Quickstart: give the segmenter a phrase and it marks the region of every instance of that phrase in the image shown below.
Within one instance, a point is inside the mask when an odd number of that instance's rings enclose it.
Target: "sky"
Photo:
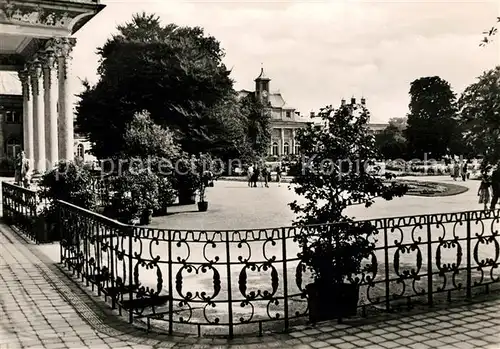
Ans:
[[[262,65],[271,82],[270,90],[279,90],[288,104],[305,114],[330,104],[338,105],[341,99],[364,96],[372,116],[371,122],[387,122],[390,118],[405,116],[408,111],[410,82],[420,77],[437,75],[449,82],[458,95],[483,72],[500,64],[500,38],[486,47],[479,47],[483,32],[491,27],[500,13],[500,2],[496,1],[310,1],[245,1],[101,0],[107,7],[75,35],[78,41],[73,54],[73,75],[72,88],[75,94],[82,88],[78,78],[97,82],[98,57],[95,52],[116,30],[116,26],[129,21],[135,12],[157,13],[164,24],[173,23],[182,26],[202,26],[207,34],[215,36],[220,42],[226,53],[224,63],[231,70],[236,89],[254,89],[254,80],[258,75]]]

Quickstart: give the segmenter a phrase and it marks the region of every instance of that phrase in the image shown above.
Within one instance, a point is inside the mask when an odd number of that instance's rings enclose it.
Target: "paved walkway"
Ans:
[[[27,243],[5,225],[0,224],[0,307],[0,348],[10,349],[17,348],[137,348],[238,348],[242,349],[263,348],[293,348],[298,349],[321,348],[371,348],[375,349],[394,348],[500,348],[500,300],[490,300],[486,302],[459,306],[448,309],[436,309],[430,313],[406,313],[402,316],[363,324],[339,325],[335,323],[323,324],[314,328],[300,327],[288,335],[270,335],[259,338],[253,337],[236,339],[230,343],[222,339],[206,339],[157,336],[145,333],[140,329],[132,327],[110,312],[97,297],[92,297],[73,280],[64,273],[33,245]]]

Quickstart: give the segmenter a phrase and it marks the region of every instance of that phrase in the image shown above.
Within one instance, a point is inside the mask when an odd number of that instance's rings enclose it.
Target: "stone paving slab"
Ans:
[[[289,348],[299,349],[326,348],[342,349],[359,348],[387,349],[394,348],[463,348],[500,348],[500,300],[492,299],[488,301],[424,313],[409,313],[402,317],[368,323],[350,324],[325,323],[314,327],[300,326],[288,334],[275,334],[262,337],[238,338],[230,342],[223,339],[216,339],[189,337],[171,337],[146,333],[141,329],[130,325],[110,311],[101,300],[90,295],[38,250],[4,225],[0,223],[0,349],[27,348],[45,348],[49,349],[66,348],[193,348],[197,349],[214,348],[238,348],[242,349]]]

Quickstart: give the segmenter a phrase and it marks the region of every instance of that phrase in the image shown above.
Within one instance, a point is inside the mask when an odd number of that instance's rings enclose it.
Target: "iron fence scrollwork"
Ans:
[[[109,301],[111,307],[127,313],[130,322],[139,321],[166,333],[217,334],[231,337],[244,333],[260,333],[267,331],[286,331],[295,324],[303,322],[308,313],[306,285],[313,281],[310,272],[297,256],[300,251],[297,238],[303,234],[315,234],[320,229],[330,229],[324,225],[285,227],[268,229],[209,231],[175,230],[126,225],[95,213],[64,202],[57,202],[57,209],[61,224],[61,262],[77,276]],[[360,292],[358,308],[360,316],[399,311],[418,306],[430,306],[459,299],[470,299],[478,293],[490,292],[498,286],[500,249],[498,228],[500,213],[496,211],[474,211],[374,219],[355,224],[371,224],[377,231],[374,251],[364,262],[363,272],[350,280],[358,284]],[[34,204],[30,192],[21,197],[22,188],[3,186],[4,215],[19,225],[32,215]]]

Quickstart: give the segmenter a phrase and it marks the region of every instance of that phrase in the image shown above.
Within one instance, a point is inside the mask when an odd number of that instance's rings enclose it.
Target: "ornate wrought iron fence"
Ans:
[[[297,257],[299,250],[296,238],[301,233],[313,234],[326,226],[289,227],[266,229],[231,231],[185,231],[128,226],[61,201],[58,206],[62,224],[61,261],[101,294],[110,299],[112,307],[127,311],[130,322],[139,320],[168,333],[176,332],[233,336],[242,333],[261,333],[266,330],[285,330],[308,314],[306,286],[313,279]],[[360,284],[359,316],[366,316],[383,311],[393,311],[421,304],[430,306],[460,298],[471,298],[475,292],[489,291],[499,279],[497,269],[500,250],[498,235],[499,211],[472,211],[464,212],[377,219],[369,221],[378,231],[375,252],[366,260],[364,273],[352,281]]]
[[[37,243],[45,242],[46,238],[43,233],[37,211],[40,203],[38,199],[37,192],[32,190],[8,183],[2,181],[2,211],[4,220],[9,224],[15,226],[28,237]]]

